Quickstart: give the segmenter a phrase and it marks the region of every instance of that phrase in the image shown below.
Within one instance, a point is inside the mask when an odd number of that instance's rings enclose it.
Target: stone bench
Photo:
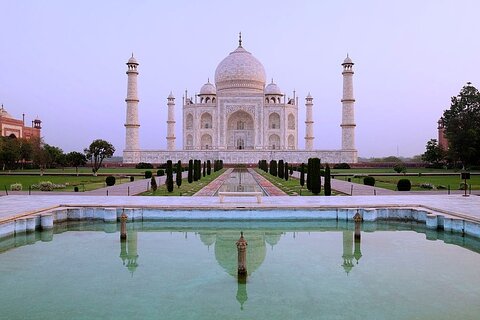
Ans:
[[[227,197],[256,197],[257,201],[257,203],[261,203],[261,200],[262,192],[218,192],[220,203],[224,203],[224,198]]]

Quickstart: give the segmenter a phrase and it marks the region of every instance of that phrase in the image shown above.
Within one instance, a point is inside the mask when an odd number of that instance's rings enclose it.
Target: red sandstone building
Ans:
[[[445,135],[445,133],[444,120],[442,116],[438,121],[438,125],[437,130],[438,128],[438,145],[440,148],[444,150],[448,150],[448,141]]]
[[[23,138],[27,139],[36,138],[40,138],[41,134],[41,120],[37,119],[33,120],[31,126],[25,126],[25,116],[23,113],[23,119],[21,120],[13,118],[4,108],[2,104],[0,111],[0,136],[6,136],[18,138]]]

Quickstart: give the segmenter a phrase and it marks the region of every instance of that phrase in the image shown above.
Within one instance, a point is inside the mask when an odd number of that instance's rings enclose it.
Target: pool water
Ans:
[[[253,176],[247,169],[237,169],[239,168],[233,170],[230,174],[229,178],[223,183],[217,192],[262,192],[265,196],[265,193]]]
[[[89,222],[62,224],[51,233],[38,233],[18,239],[7,239],[0,242],[0,319],[6,319],[478,319],[480,314],[480,244],[478,240],[440,232],[426,232],[421,225],[397,223],[375,224],[372,232],[361,231],[359,242],[354,238],[354,225],[344,222],[327,221],[323,222],[156,222],[130,223],[126,243],[119,240],[119,226]],[[237,242],[241,229],[247,242],[247,281],[243,282],[237,278]]]

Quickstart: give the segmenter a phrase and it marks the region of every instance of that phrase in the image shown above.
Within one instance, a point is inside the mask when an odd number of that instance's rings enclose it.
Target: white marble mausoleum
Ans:
[[[210,160],[222,159],[224,163],[256,163],[260,160],[282,160],[292,163],[306,162],[311,157],[318,157],[325,163],[357,163],[357,151],[355,147],[355,133],[353,83],[353,61],[347,56],[343,63],[342,128],[341,150],[314,150],[313,121],[313,99],[310,94],[305,99],[306,119],[305,150],[298,149],[298,99],[294,91],[293,98],[288,98],[273,81],[267,84],[265,70],[261,62],[243,47],[240,35],[238,47],[219,63],[216,69],[214,84],[209,80],[192,99],[186,91],[182,101],[183,112],[182,127],[182,136],[183,149],[177,150],[175,146],[175,98],[171,93],[167,99],[168,116],[167,121],[167,150],[140,150],[139,136],[138,103],[137,89],[138,63],[132,55],[127,64],[128,85],[126,101],[127,105],[126,120],[126,142],[123,154],[123,163],[131,163],[146,162],[156,164],[164,163],[168,160],[187,162],[191,159]]]

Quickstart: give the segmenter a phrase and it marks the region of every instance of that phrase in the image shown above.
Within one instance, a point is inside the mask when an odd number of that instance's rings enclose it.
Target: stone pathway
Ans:
[[[226,170],[226,171],[196,193],[192,196],[214,196],[217,191],[225,181],[229,179],[230,175],[230,174],[233,170],[233,168],[230,168]]]
[[[286,196],[287,194],[283,191],[274,185],[253,169],[249,168],[248,171],[252,174],[254,178],[267,194],[267,196]]]

